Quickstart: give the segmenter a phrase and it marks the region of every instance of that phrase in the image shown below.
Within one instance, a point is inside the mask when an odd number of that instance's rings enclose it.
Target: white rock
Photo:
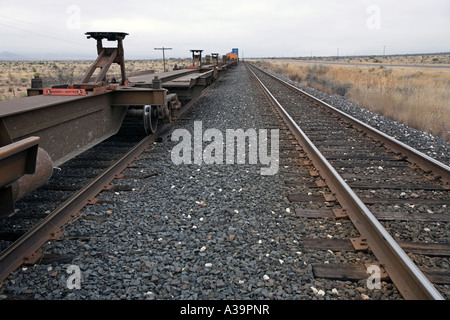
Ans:
[[[361,296],[363,300],[369,300],[370,299],[368,295],[362,294]]]
[[[428,228],[424,228],[423,230],[427,232],[428,232],[432,231]]]
[[[234,210],[234,213],[237,214],[240,212],[238,210]]]
[[[338,290],[335,288],[333,288],[332,291],[332,293],[337,295],[338,294],[339,294]]]
[[[318,292],[318,290],[316,288],[311,286],[310,289],[314,292],[312,293],[317,294]]]
[[[284,262],[284,260],[280,259],[279,260],[280,264],[283,264]]]
[[[291,212],[290,208],[286,208],[286,212],[289,213]]]
[[[331,235],[327,235],[327,238],[332,239],[332,236]]]
[[[271,278],[267,275],[265,275],[264,274],[263,279],[267,281],[268,280]]]
[[[212,263],[207,263],[206,262],[205,267],[209,268],[212,267]]]
[[[203,252],[206,250],[206,246],[202,246],[204,247],[201,247],[200,251]]]
[[[244,284],[245,281],[243,280],[239,280],[239,284]]]
[[[319,290],[317,293],[317,295],[322,296],[326,295],[324,294],[326,293],[322,290]]]

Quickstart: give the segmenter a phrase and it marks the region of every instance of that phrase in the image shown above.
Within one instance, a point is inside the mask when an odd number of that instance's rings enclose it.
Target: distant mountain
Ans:
[[[25,58],[24,56],[10,52],[6,51],[0,53],[0,60],[20,60]]]

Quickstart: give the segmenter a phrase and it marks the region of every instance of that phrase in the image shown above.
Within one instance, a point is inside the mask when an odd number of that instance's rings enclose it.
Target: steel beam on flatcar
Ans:
[[[84,96],[46,96],[42,95],[0,102],[1,135],[3,140],[9,140],[0,149],[0,154],[8,151],[10,147],[21,143],[32,136],[39,137],[39,147],[45,155],[46,163],[50,163],[50,167],[60,165],[108,138],[118,132],[126,115],[129,106],[142,106],[147,105],[158,106],[160,118],[171,118],[174,112],[181,107],[175,94],[168,94],[167,89],[155,89],[120,87],[115,90],[110,90],[97,94],[91,94]],[[41,185],[49,180],[48,165],[45,165],[42,171],[37,172],[35,177],[43,177]],[[0,217],[11,213],[10,209],[0,210]],[[6,206],[11,209],[11,200],[4,200]],[[39,184],[35,180],[41,178],[34,178],[33,185]]]

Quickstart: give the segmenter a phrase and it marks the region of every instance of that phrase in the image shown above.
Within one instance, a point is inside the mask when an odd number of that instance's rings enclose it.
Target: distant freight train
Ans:
[[[234,60],[238,61],[239,60],[238,49],[239,48],[233,48],[231,53],[227,53],[226,55],[229,60]]]

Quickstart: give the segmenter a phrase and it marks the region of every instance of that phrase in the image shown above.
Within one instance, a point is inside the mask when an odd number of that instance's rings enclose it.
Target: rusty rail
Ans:
[[[68,200],[60,207],[40,222],[31,230],[19,239],[11,246],[4,251],[0,256],[0,282],[4,281],[8,276],[12,272],[25,262],[25,259],[32,256],[49,238],[50,236],[54,234],[74,215],[79,212],[82,208],[88,204],[89,200],[93,198],[121,172],[156,139],[158,135],[167,129],[168,125],[162,127],[154,134],[146,137],[142,140],[137,145],[118,161],[111,166],[93,181]]]
[[[336,194],[336,197],[342,207],[347,211],[347,215],[360,233],[366,240],[372,251],[388,273],[391,279],[399,291],[405,299],[420,300],[444,300],[442,296],[411,260],[403,250],[391,236],[343,179],[314,145],[311,141],[266,87],[253,71],[249,68],[261,87],[266,96],[273,102],[277,110],[304,150],[306,152],[332,192]]]
[[[445,185],[450,186],[450,166],[444,164],[392,137],[378,130],[334,107],[294,86],[276,77],[272,78],[294,90],[308,99],[319,104],[338,116],[343,120],[366,134],[375,140],[380,142],[387,148],[406,157],[406,160],[420,168],[424,171],[433,173],[437,178],[438,176]],[[251,65],[263,72],[265,72],[256,66]]]

